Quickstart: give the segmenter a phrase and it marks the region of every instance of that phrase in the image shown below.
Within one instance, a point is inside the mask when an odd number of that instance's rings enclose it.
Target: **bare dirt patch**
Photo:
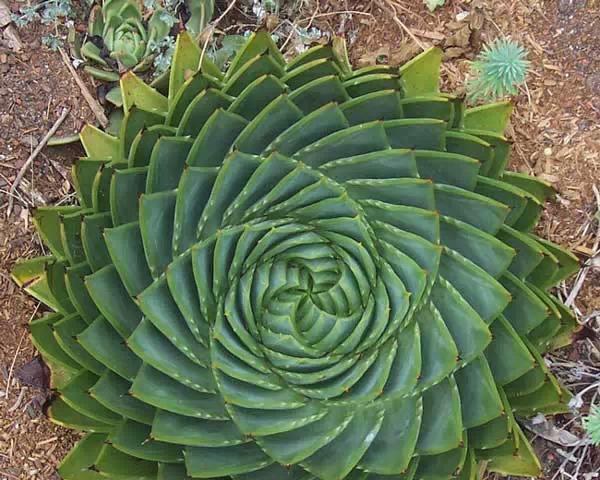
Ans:
[[[25,48],[20,54],[0,48],[0,379],[0,479],[32,479],[47,480],[55,477],[55,466],[68,451],[77,435],[46,421],[42,409],[46,393],[37,388],[22,385],[15,379],[18,369],[36,355],[27,335],[27,324],[31,316],[40,314],[37,303],[19,290],[9,277],[10,270],[17,259],[39,255],[42,247],[32,228],[30,212],[36,206],[58,202],[69,202],[72,189],[69,179],[69,170],[73,160],[82,154],[80,147],[66,147],[58,149],[45,149],[36,159],[15,193],[13,214],[10,218],[6,217],[9,190],[20,168],[65,107],[71,112],[57,134],[64,135],[78,132],[86,122],[94,120],[91,112],[79,94],[79,90],[58,54],[41,46],[40,39],[49,29],[38,26],[18,31]]]

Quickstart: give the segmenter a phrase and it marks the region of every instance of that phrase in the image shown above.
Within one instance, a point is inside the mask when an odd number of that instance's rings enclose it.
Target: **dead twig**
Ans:
[[[23,177],[29,167],[45,146],[49,140],[56,132],[67,116],[69,112],[69,108],[63,108],[62,113],[51,128],[39,143],[19,171],[10,189],[8,200],[7,218],[11,216],[14,200],[13,196]]]
[[[401,21],[397,14],[397,10],[396,9],[397,5],[390,0],[384,0],[388,7],[386,10],[391,13],[393,21],[408,35],[424,52],[427,48],[407,26]]]
[[[282,53],[283,52],[288,44],[291,40],[294,34],[298,32],[297,28],[295,24],[291,23],[291,27],[292,27],[289,34],[281,48]],[[320,10],[320,5],[317,4],[312,16],[309,20],[309,22],[305,29],[307,29],[311,28],[313,22]]]
[[[12,479],[19,480],[19,477],[16,476],[12,474],[5,471],[0,471],[0,475],[4,477],[5,476],[8,478]]]
[[[582,441],[581,444],[579,444],[573,448],[573,449],[570,453],[565,456],[565,459],[556,471],[551,480],[556,480],[556,478],[560,475],[566,471],[564,469],[568,463],[574,459],[576,459],[575,454],[579,449],[581,447],[584,445]]]
[[[237,2],[237,0],[232,0],[232,1],[220,16],[213,22],[212,21],[212,26],[213,28],[217,26],[223,19],[235,6]]]
[[[8,413],[12,413],[17,410],[20,406],[24,398],[26,390],[26,387],[22,387],[18,396],[16,400],[13,405],[9,408],[7,410]]]
[[[590,268],[586,266],[581,270],[577,277],[574,285],[565,302],[565,305],[568,307],[572,306],[581,289],[582,288]]]
[[[397,0],[392,0],[393,5],[399,9],[412,16],[418,19],[422,18],[419,14],[411,10],[402,4]]]
[[[565,302],[565,306],[572,306],[582,287],[585,281],[589,271],[592,267],[594,258],[598,255],[600,244],[600,221],[598,225],[596,236],[592,249],[592,255],[583,268],[579,272],[576,278],[575,283]],[[600,192],[594,183],[592,187],[596,199],[597,207],[597,211],[600,211]]]
[[[338,15],[358,15],[372,17],[374,16],[370,13],[361,11],[353,10],[344,10],[322,13],[317,13],[320,7],[321,6],[317,5],[315,12],[312,16],[300,19],[295,23],[302,24],[308,22],[310,29],[310,24],[316,19],[320,18],[333,16]]]
[[[104,110],[98,102],[92,95],[85,84],[82,80],[73,66],[69,57],[63,49],[59,47],[59,52],[64,63],[75,81],[79,87],[82,94],[101,126],[106,128],[108,126],[109,122]]]
[[[200,35],[201,37],[205,36],[205,39],[200,58],[199,63],[199,68],[201,68],[208,45],[214,34],[214,32],[217,26],[230,11],[236,6],[237,0],[232,0],[228,6],[219,17],[212,22]]]
[[[5,399],[8,400],[10,392],[11,383],[14,369],[17,358],[20,352],[21,347],[24,339],[27,334],[23,333],[18,344],[10,367],[8,376],[5,395]]]

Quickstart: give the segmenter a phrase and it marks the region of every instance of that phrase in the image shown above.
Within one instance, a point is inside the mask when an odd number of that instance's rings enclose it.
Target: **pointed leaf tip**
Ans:
[[[403,65],[400,70],[405,96],[414,96],[439,92],[440,74],[440,70],[442,58],[442,50],[437,47],[432,47],[418,55]]]
[[[134,73],[130,71],[124,74],[120,80],[123,104],[123,109],[126,115],[134,104],[142,109],[151,112],[165,115],[168,110],[168,99],[163,95],[146,83]]]
[[[464,128],[471,129],[483,130],[502,135],[506,129],[513,109],[513,104],[508,101],[499,102],[475,107],[466,110],[464,120]]]

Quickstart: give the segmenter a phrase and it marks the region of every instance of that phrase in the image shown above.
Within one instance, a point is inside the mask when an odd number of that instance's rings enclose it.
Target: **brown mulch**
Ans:
[[[70,113],[57,135],[66,135],[78,132],[86,122],[94,120],[91,112],[81,97],[79,90],[58,54],[50,51],[40,44],[41,36],[49,31],[48,27],[34,26],[18,31],[25,46],[23,52],[17,54],[0,46],[0,336],[0,478],[9,480],[18,479],[32,479],[47,480],[59,477],[54,474],[57,463],[66,455],[77,435],[48,422],[41,410],[46,393],[39,389],[22,385],[14,378],[18,369],[36,354],[27,335],[27,323],[37,309],[37,303],[17,288],[8,275],[17,258],[28,258],[41,253],[41,245],[31,226],[31,209],[35,206],[68,200],[73,191],[69,179],[71,162],[83,153],[80,147],[47,148],[36,158],[31,169],[25,176],[16,194],[14,211],[10,218],[6,218],[8,192],[19,170],[39,141],[57,119],[63,107],[70,108]]]
[[[350,43],[350,53],[355,66],[382,61],[398,65],[421,50],[393,18],[390,3],[398,5],[397,16],[424,46],[439,45],[445,49],[444,88],[462,92],[469,69],[469,64],[484,43],[504,33],[526,45],[533,66],[526,86],[515,99],[516,106],[509,135],[515,143],[512,168],[539,176],[556,186],[558,199],[547,206],[539,234],[578,252],[583,264],[592,254],[599,224],[592,219],[597,209],[592,186],[600,187],[600,3],[596,0],[446,0],[446,6],[431,14],[419,0],[318,0],[318,10],[311,8],[301,15],[321,30],[344,35]],[[70,165],[83,152],[77,147],[44,149],[21,184],[12,217],[6,218],[7,193],[17,173],[36,144],[54,122],[63,106],[72,110],[58,134],[72,134],[94,118],[59,55],[41,46],[40,37],[48,32],[48,27],[34,26],[19,30],[26,49],[18,55],[0,46],[0,336],[0,478],[51,480],[55,466],[78,436],[49,423],[41,414],[39,389],[23,386],[15,378],[16,370],[36,355],[27,335],[26,324],[36,310],[36,302],[17,289],[8,274],[17,258],[34,256],[42,247],[31,226],[31,209],[36,205],[68,199],[73,191],[69,179]],[[587,319],[590,330],[600,330],[600,268],[591,268],[575,301],[580,320]],[[600,340],[592,334],[572,347],[557,354],[570,362],[600,362]],[[564,459],[558,451],[568,449],[540,439],[535,444],[545,466],[546,477],[550,480]],[[600,469],[600,454],[590,450],[580,475]],[[563,289],[568,293],[574,285],[570,279]],[[364,14],[331,14],[358,10]]]

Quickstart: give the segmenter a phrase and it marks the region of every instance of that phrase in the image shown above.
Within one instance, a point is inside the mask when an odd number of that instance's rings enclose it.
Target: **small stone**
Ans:
[[[6,54],[7,53],[0,53],[0,63],[4,64],[7,63],[8,58]]]
[[[461,22],[467,18],[469,16],[470,12],[466,11],[461,11],[463,12],[458,13],[455,18],[457,22]]]
[[[544,150],[544,154],[546,157],[550,157],[552,154],[552,149],[550,147],[546,147]]]
[[[0,123],[4,125],[8,125],[11,121],[11,116],[8,114],[4,114],[0,116]]]

